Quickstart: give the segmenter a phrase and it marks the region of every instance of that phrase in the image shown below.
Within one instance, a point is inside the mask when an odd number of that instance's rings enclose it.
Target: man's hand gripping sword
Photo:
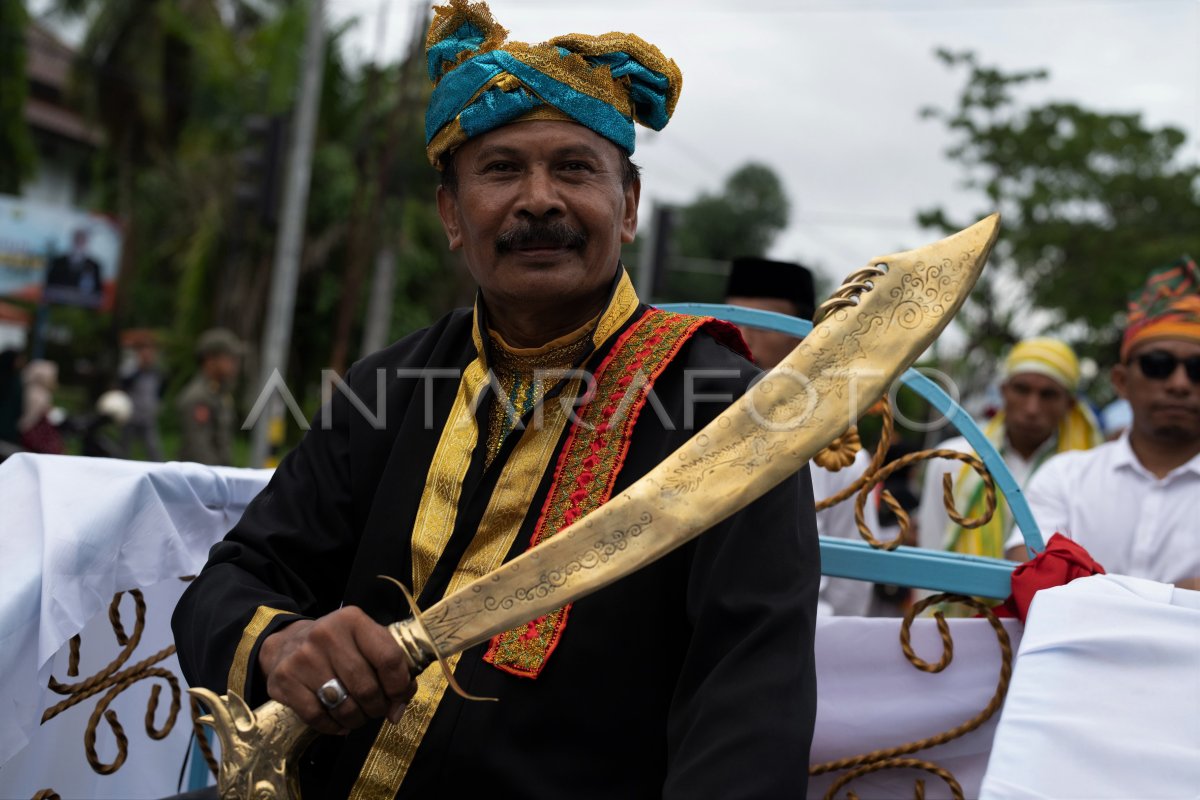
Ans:
[[[418,673],[434,662],[569,603],[645,566],[751,503],[793,473],[846,430],[936,338],[959,309],[980,274],[999,231],[999,216],[994,214],[964,230],[926,247],[871,260],[868,266],[850,275],[830,300],[817,310],[814,329],[790,355],[675,453],[598,510],[423,612],[388,627]],[[315,734],[286,706],[272,700],[254,711],[234,691],[223,697],[202,688],[189,690],[213,711],[200,720],[214,727],[221,745],[221,798],[300,798],[294,765]]]

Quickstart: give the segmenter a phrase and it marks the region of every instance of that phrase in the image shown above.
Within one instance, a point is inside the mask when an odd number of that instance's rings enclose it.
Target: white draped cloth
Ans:
[[[17,454],[0,465],[0,562],[4,569],[0,593],[0,765],[26,745],[46,708],[62,698],[46,690],[54,655],[95,616],[106,610],[115,592],[154,585],[200,571],[211,545],[223,536],[270,477],[270,470],[246,470],[175,462],[163,464],[75,457]],[[135,661],[170,643],[146,643],[133,655]]]
[[[1168,584],[1124,576],[1097,575],[1037,593],[1030,608],[1014,676],[997,731],[981,795],[988,800],[1191,800],[1200,796],[1200,592],[1177,589]]]
[[[0,697],[7,712],[0,719],[0,797],[32,796],[38,789],[52,787],[68,798],[158,798],[174,792],[186,745],[188,712],[185,704],[171,736],[163,742],[150,742],[141,728],[148,690],[137,684],[112,703],[129,735],[129,761],[112,776],[95,775],[83,759],[82,729],[99,699],[94,697],[38,728],[41,712],[62,698],[45,689],[51,673],[65,682],[66,642],[83,630],[82,680],[113,658],[117,651],[105,612],[115,591],[146,587],[148,614],[144,640],[125,667],[170,644],[169,613],[183,586],[177,577],[198,572],[211,545],[222,537],[269,478],[270,472],[207,467],[186,463],[153,464],[112,460],[20,455],[0,465],[0,505],[6,522],[0,544],[6,579],[0,583]],[[983,709],[995,687],[1000,661],[994,632],[984,620],[950,620],[957,653],[949,669],[936,676],[917,671],[904,659],[899,643],[899,619],[821,618],[817,628],[818,716],[811,761],[817,763],[907,742],[951,728]],[[955,773],[970,795],[977,790],[991,744],[993,722],[972,734],[921,754]],[[915,771],[868,774],[851,786],[863,797],[911,797]],[[913,625],[913,645],[924,659],[936,662],[942,647],[932,620],[922,618]],[[112,761],[115,749],[105,724],[101,723],[97,748],[102,761]],[[935,778],[926,776],[928,798],[949,797],[949,791]],[[834,777],[813,779],[812,797]],[[1016,646],[1020,627],[1009,621],[1005,624]],[[160,725],[166,714],[165,692],[155,719]],[[126,630],[131,626],[130,600],[123,603]],[[172,657],[161,664],[178,673]]]
[[[949,619],[955,653],[948,667],[940,673],[926,673],[912,666],[902,653],[899,638],[901,620],[893,618],[819,617],[815,650],[818,678],[817,720],[810,760],[813,765],[913,742],[952,729],[983,711],[996,690],[1002,661],[997,636],[987,619]],[[961,784],[967,798],[978,796],[999,714],[995,714],[977,730],[945,744],[905,756],[928,761],[950,771]],[[895,798],[912,799],[915,779],[924,779],[929,800],[953,797],[949,787],[933,774],[911,769],[888,770],[869,773],[848,784],[837,796],[845,798],[847,789],[872,800]],[[942,657],[942,644],[934,619],[921,618],[914,621],[911,642],[916,655],[932,664]],[[810,779],[808,797],[820,798],[841,772]],[[1002,620],[1015,654],[1021,638],[1021,625],[1015,620]]]
[[[178,577],[199,571],[212,544],[223,536],[270,477],[267,471],[18,454],[0,466],[0,565],[0,708],[0,797],[28,797],[41,788],[56,788],[64,797],[157,798],[174,792],[187,743],[187,705],[167,741],[149,741],[141,727],[149,691],[140,683],[113,701],[130,740],[128,762],[112,776],[98,776],[83,759],[82,729],[100,701],[94,696],[40,727],[41,712],[62,698],[46,689],[50,674],[65,682],[66,641],[83,630],[82,680],[112,659],[117,650],[105,612],[115,591],[145,588],[149,609],[144,640],[125,667],[170,644],[169,613],[183,586]],[[1195,798],[1200,792],[1200,594],[1145,580],[1116,576],[1095,576],[1037,594],[1024,631],[1011,619],[1003,623],[1019,653],[1002,717],[949,744],[912,754],[953,772],[969,798]],[[950,620],[956,655],[944,673],[928,674],[911,667],[901,652],[897,619],[821,618],[817,628],[818,715],[811,760],[815,764],[910,742],[953,728],[978,713],[994,693],[1001,659],[994,631],[984,619]],[[913,778],[924,777],[929,799],[951,796],[941,780],[909,769],[868,774],[848,786],[864,798],[912,797]],[[913,649],[929,663],[940,659],[941,645],[933,620],[922,619],[913,624]],[[112,762],[115,747],[102,721],[97,746],[99,758]],[[813,778],[809,796],[820,796],[837,775]],[[155,722],[161,726],[168,701],[164,693]],[[129,631],[131,602],[125,601],[124,625]],[[177,671],[172,658],[161,665]]]

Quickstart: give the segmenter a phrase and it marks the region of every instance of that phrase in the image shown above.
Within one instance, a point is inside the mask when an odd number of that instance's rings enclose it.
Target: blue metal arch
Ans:
[[[827,575],[973,595],[1002,598],[1011,594],[1010,577],[1016,565],[1010,561],[902,546],[892,551],[877,550],[863,541],[821,537],[822,571]],[[1003,493],[1027,547],[1034,553],[1044,550],[1044,540],[1022,491],[999,453],[963,408],[932,380],[913,369],[907,369],[900,380],[936,408],[973,447]],[[812,322],[778,313],[719,304],[679,303],[659,305],[664,311],[713,317],[735,324],[781,332],[802,338],[812,330]]]

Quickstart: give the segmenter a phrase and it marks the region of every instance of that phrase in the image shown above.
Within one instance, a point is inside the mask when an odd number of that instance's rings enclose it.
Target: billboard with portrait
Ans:
[[[0,295],[35,302],[42,300],[54,304],[80,306],[104,311],[111,307],[122,242],[121,230],[114,221],[104,216],[0,194]]]

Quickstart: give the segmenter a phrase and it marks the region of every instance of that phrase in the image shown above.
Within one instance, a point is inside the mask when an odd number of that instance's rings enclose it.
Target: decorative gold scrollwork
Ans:
[[[998,496],[993,477],[977,455],[946,449],[930,449],[908,454],[884,465],[894,434],[894,419],[890,402],[886,397],[877,405],[882,421],[880,438],[867,469],[852,483],[840,491],[816,503],[817,512],[831,507],[857,494],[855,501],[855,514],[856,524],[863,539],[876,549],[892,550],[906,541],[912,541],[912,521],[893,495],[885,489],[881,492],[881,499],[895,515],[900,532],[893,540],[881,541],[876,538],[865,522],[864,511],[872,490],[893,474],[919,461],[941,459],[961,461],[977,472],[982,479],[985,509],[978,517],[972,518],[960,514],[955,507],[952,478],[949,474],[943,475],[943,503],[950,518],[957,524],[966,528],[977,528],[987,523],[996,512]]]
[[[1001,664],[996,691],[984,709],[967,721],[944,732],[902,745],[811,766],[808,774],[813,776],[834,772],[847,771],[833,783],[825,795],[825,800],[833,800],[837,792],[855,779],[869,773],[887,769],[919,769],[935,775],[946,782],[956,800],[963,800],[962,787],[950,772],[931,762],[907,756],[957,739],[979,728],[999,710],[1007,693],[1012,671],[1012,644],[1007,632],[989,606],[973,598],[949,594],[938,594],[922,600],[909,609],[902,622],[900,637],[902,651],[913,666],[925,672],[937,673],[945,669],[953,659],[953,642],[949,627],[940,610],[934,613],[944,651],[938,662],[932,664],[917,656],[911,645],[911,626],[915,617],[931,605],[948,602],[965,604],[984,615],[996,633],[1001,655]],[[918,800],[924,796],[924,783],[918,780],[914,791]],[[856,795],[848,790],[847,800],[856,800]]]
[[[164,739],[173,728],[181,705],[181,693],[178,678],[169,670],[154,666],[176,652],[173,644],[121,671],[139,644],[144,630],[146,605],[142,593],[136,589],[129,592],[135,603],[135,619],[132,633],[127,635],[120,617],[120,603],[123,592],[115,594],[109,608],[109,618],[118,644],[123,648],[116,658],[99,672],[83,681],[64,683],[51,676],[48,686],[50,690],[67,698],[45,710],[41,720],[42,725],[64,711],[102,692],[106,692],[90,716],[84,735],[85,752],[89,764],[95,772],[106,775],[117,771],[124,763],[128,754],[128,739],[116,713],[108,707],[116,697],[136,682],[149,678],[164,680],[170,691],[171,699],[166,719],[160,727],[155,722],[162,687],[157,684],[152,685],[144,721],[146,733],[154,740]],[[101,718],[107,721],[116,741],[118,753],[113,762],[105,763],[100,760],[95,747],[97,728]],[[68,677],[78,676],[80,636],[76,635],[70,640]]]

